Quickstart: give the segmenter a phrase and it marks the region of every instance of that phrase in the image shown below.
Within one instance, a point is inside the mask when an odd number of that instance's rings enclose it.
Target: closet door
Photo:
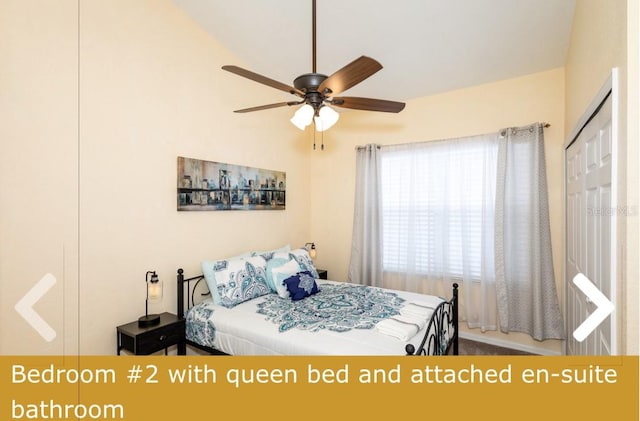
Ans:
[[[589,120],[573,143],[567,148],[565,156],[565,192],[566,198],[565,269],[567,333],[567,353],[571,355],[608,355],[615,354],[616,338],[615,311],[609,316],[581,343],[573,337],[573,332],[595,311],[596,307],[583,292],[573,284],[573,279],[578,272],[583,274],[611,301],[615,304],[615,292],[614,221],[616,209],[612,194],[613,162],[612,98],[610,94],[595,115]]]

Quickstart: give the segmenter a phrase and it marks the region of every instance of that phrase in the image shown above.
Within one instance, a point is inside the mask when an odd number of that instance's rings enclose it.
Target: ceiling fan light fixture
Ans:
[[[301,130],[305,130],[306,127],[312,122],[314,113],[315,113],[313,108],[310,104],[305,104],[297,110],[293,116],[290,121],[293,124]]]
[[[318,115],[314,117],[315,121],[316,130],[321,132],[326,130],[330,128],[338,121],[339,117],[339,113],[329,107],[325,105],[320,108]]]

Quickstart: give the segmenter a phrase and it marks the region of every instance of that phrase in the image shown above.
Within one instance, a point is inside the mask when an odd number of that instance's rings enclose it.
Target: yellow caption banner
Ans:
[[[638,357],[496,357],[492,356],[426,357],[242,357],[85,356],[50,357],[1,356],[0,373],[2,389],[0,420],[59,420],[69,419],[138,420],[203,419],[227,416],[246,419],[278,420],[300,418],[307,420],[346,419],[395,419],[406,416],[410,419],[445,417],[449,419],[495,420],[532,419],[638,420]]]

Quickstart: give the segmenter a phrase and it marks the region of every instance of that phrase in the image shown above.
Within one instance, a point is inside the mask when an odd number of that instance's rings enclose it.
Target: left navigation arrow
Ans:
[[[14,308],[48,343],[54,340],[56,336],[56,332],[33,308],[36,302],[46,294],[56,283],[56,279],[52,274],[47,274],[42,278],[40,279],[24,297],[17,302]]]

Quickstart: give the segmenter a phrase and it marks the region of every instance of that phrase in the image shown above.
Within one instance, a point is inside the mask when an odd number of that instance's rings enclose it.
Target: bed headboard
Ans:
[[[184,277],[184,272],[181,267],[177,272],[177,314],[179,318],[184,318],[186,311],[195,305],[195,292],[199,283],[204,280],[204,275],[201,274],[193,277],[187,278]],[[201,296],[206,296],[211,294],[208,290],[204,293],[201,293]]]

